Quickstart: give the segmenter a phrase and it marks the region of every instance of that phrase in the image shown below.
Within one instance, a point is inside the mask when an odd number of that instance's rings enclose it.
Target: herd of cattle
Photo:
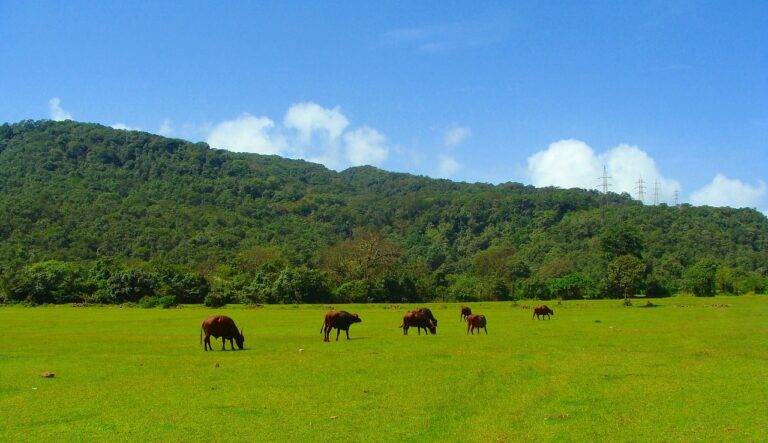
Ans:
[[[222,339],[222,350],[226,350],[226,341],[229,341],[231,349],[235,350],[235,342],[240,350],[244,348],[244,337],[242,329],[238,329],[234,321],[228,316],[214,316],[205,319],[201,326],[200,340],[206,350],[213,350],[210,340],[211,336]],[[362,322],[358,314],[353,314],[346,311],[336,311],[332,310],[325,314],[324,322],[321,328],[325,342],[330,341],[330,334],[333,328],[337,330],[336,340],[338,340],[341,330],[345,331],[347,339],[349,339],[349,329],[352,324]],[[426,334],[436,334],[438,321],[429,308],[420,308],[405,313],[401,326],[404,336],[408,334],[409,328],[416,327],[418,335],[423,328]],[[475,330],[484,330],[487,335],[487,321],[485,316],[481,314],[473,314],[469,307],[463,306],[460,311],[460,320],[467,322],[467,334],[474,334]],[[547,305],[541,305],[533,309],[533,318],[541,319],[543,317],[550,318],[554,313]]]

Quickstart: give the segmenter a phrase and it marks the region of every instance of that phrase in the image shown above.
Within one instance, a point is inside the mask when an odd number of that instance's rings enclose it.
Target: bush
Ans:
[[[111,295],[117,303],[128,302],[135,302],[146,296],[154,296],[155,292],[156,276],[140,269],[131,269],[114,272],[108,279],[107,287]]]
[[[522,299],[527,299],[548,300],[552,298],[552,294],[550,293],[548,285],[543,281],[537,278],[533,277],[520,281],[518,284],[515,291],[514,298],[519,300]]]
[[[340,303],[365,303],[369,301],[369,297],[372,289],[368,282],[361,280],[353,280],[353,281],[342,283],[334,292],[334,301]]]
[[[227,304],[227,298],[223,294],[216,292],[210,292],[204,299],[203,304],[207,307],[215,308],[222,307]]]
[[[158,297],[150,296],[144,296],[138,301],[138,305],[139,307],[147,309],[156,307],[158,303]]]
[[[178,305],[178,302],[176,297],[171,295],[166,295],[168,296],[162,296],[158,298],[157,299],[157,306],[158,306],[165,309],[173,307]]]
[[[25,301],[33,304],[48,303],[67,303],[83,301],[84,295],[91,290],[85,273],[80,265],[57,261],[48,261],[29,265],[24,268],[8,282],[6,291],[10,301]]]

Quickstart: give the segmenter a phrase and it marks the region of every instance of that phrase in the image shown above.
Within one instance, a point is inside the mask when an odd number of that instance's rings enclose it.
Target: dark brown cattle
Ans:
[[[481,314],[472,314],[467,317],[467,322],[468,326],[467,333],[475,334],[474,333],[475,328],[479,331],[481,329],[485,330],[487,335],[487,330],[486,323],[487,325],[486,317]]]
[[[345,311],[331,311],[325,314],[324,322],[321,328],[321,333],[324,333],[324,341],[328,343],[330,333],[333,328],[337,328],[337,333],[336,340],[338,340],[341,330],[345,330],[347,339],[350,339],[349,334],[349,328],[354,323],[362,322],[362,321],[357,314],[351,314]]]
[[[407,335],[409,327],[417,327],[417,331],[419,335],[422,328],[428,333],[436,334],[436,321],[430,310],[425,308],[425,309],[414,310],[405,314],[401,327],[405,336]]]
[[[545,316],[549,319],[551,315],[555,315],[552,309],[545,305],[540,305],[542,306],[535,307],[533,310],[533,317],[539,319],[543,316]]]
[[[238,348],[243,350],[244,338],[242,331],[238,329],[235,323],[230,317],[224,316],[213,316],[205,319],[201,326],[201,342],[204,343],[204,350],[212,349],[209,337],[222,338],[222,350],[225,350],[226,339],[230,341],[231,350],[235,350],[233,340],[237,343]],[[205,334],[204,340],[203,333]]]
[[[472,313],[471,309],[468,307],[467,306],[463,306],[461,309],[460,314],[461,320],[466,320],[468,316],[470,316]]]
[[[414,311],[412,312],[419,312],[423,315],[433,323],[435,327],[439,324],[437,320],[434,316],[432,312],[429,308],[421,308]]]

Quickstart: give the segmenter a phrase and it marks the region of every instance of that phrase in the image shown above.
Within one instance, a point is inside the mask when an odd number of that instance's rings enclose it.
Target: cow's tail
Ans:
[[[326,323],[324,319],[323,321],[323,325],[322,323],[320,332],[323,333],[326,327]]]
[[[202,346],[203,340],[203,327],[201,323],[200,334],[200,343]]]

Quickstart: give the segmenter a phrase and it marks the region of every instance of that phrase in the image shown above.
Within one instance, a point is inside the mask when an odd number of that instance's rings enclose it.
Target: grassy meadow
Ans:
[[[705,298],[677,297],[652,301],[660,306],[623,308],[617,300],[550,302],[556,313],[552,320],[531,320],[530,303],[471,303],[474,312],[487,315],[489,335],[468,336],[457,304],[429,304],[439,321],[437,336],[403,335],[399,327],[404,311],[415,306],[364,305],[336,307],[359,313],[364,322],[351,326],[351,339],[323,343],[320,331],[324,306],[227,307],[219,310],[190,305],[170,310],[109,307],[0,307],[3,335],[0,346],[0,440],[178,440],[408,441],[603,440],[708,440],[767,441],[768,428],[768,297],[745,296]],[[221,341],[214,342],[214,352],[204,352],[198,338],[202,318],[217,313],[230,315],[245,332],[245,351],[220,351]],[[55,372],[55,378],[41,378],[43,371]]]

